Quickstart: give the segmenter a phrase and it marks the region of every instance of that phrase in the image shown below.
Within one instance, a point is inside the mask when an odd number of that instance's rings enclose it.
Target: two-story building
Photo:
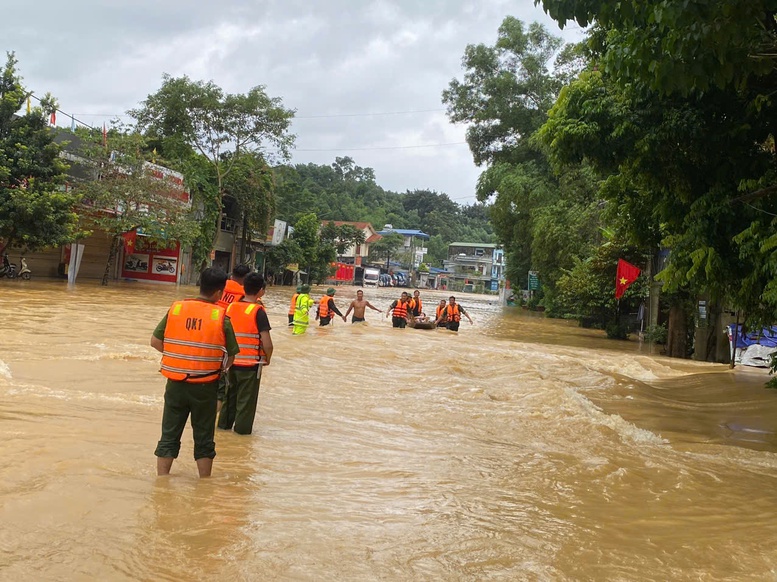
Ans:
[[[328,221],[323,221],[321,224],[322,228],[331,222],[336,226],[350,225],[360,230],[364,233],[365,242],[360,245],[353,245],[346,249],[344,253],[337,257],[338,262],[351,265],[360,266],[366,263],[369,252],[370,245],[382,237],[369,222]]]
[[[489,243],[477,243],[455,242],[448,246],[448,259],[444,261],[444,267],[448,273],[449,287],[459,289],[471,291],[498,291],[500,283],[504,281],[505,265],[504,251],[495,244]]]

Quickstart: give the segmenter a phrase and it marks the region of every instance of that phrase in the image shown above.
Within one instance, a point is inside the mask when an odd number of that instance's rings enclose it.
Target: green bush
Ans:
[[[652,343],[666,345],[668,338],[668,331],[665,325],[661,324],[662,325],[648,326],[643,335],[644,341]]]
[[[605,329],[607,337],[610,339],[618,339],[623,340],[628,339],[629,334],[626,325],[613,322],[608,324]]]

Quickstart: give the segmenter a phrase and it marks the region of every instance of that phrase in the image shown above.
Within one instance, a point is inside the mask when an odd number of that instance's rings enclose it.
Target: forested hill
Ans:
[[[400,229],[419,229],[433,236],[428,245],[430,262],[436,266],[447,255],[447,245],[453,241],[476,242],[496,242],[496,238],[488,217],[488,207],[481,204],[459,205],[445,194],[426,190],[416,190],[400,193],[387,190],[378,185],[372,168],[361,168],[349,157],[338,157],[332,165],[301,164],[276,168],[276,217],[293,224],[303,214],[315,212],[321,220],[346,221],[368,221],[379,231],[386,223]]]

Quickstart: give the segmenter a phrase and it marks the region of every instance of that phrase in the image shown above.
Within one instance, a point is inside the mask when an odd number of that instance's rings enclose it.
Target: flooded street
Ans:
[[[15,580],[416,580],[773,580],[777,578],[777,392],[763,389],[766,372],[663,358],[632,342],[607,341],[600,332],[496,306],[493,296],[458,296],[476,323],[462,322],[461,331],[391,329],[390,320],[368,310],[366,325],[336,324],[292,338],[285,322],[291,288],[270,287],[266,296],[276,353],[263,375],[253,436],[217,431],[213,479],[197,479],[189,427],[171,478],[156,478],[153,452],[159,435],[165,379],[158,373],[159,355],[148,344],[153,329],[175,297],[196,295],[196,289],[131,284],[66,286],[58,282],[0,282],[0,310],[6,323],[0,346],[0,580]],[[366,298],[384,311],[399,291],[366,288]],[[357,288],[343,287],[334,298],[344,313]],[[422,293],[428,313],[445,293]]]

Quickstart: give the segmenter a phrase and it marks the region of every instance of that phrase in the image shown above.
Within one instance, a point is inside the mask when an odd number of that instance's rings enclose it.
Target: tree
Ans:
[[[241,212],[243,237],[240,252],[241,259],[247,255],[247,246],[253,232],[265,234],[275,209],[275,180],[271,169],[260,155],[252,152],[239,153],[234,153],[229,155],[237,156],[231,172],[225,177],[224,186],[225,193],[235,201]]]
[[[476,165],[500,161],[519,162],[537,158],[537,153],[527,140],[545,121],[546,115],[569,73],[557,75],[550,71],[551,60],[556,56],[558,67],[576,57],[573,49],[562,50],[561,38],[552,36],[544,26],[534,22],[527,27],[515,17],[506,17],[500,26],[496,44],[492,47],[481,45],[467,45],[462,62],[465,72],[463,81],[453,79],[442,95],[443,103],[447,105],[449,119],[455,123],[468,123],[467,138]]]
[[[90,179],[80,182],[76,188],[90,212],[84,214],[84,224],[90,228],[99,228],[112,238],[102,283],[107,286],[112,266],[122,245],[122,235],[140,228],[151,244],[169,245],[173,240],[188,246],[196,235],[197,225],[190,215],[190,207],[175,195],[179,188],[168,177],[146,162],[140,153],[145,149],[145,139],[139,134],[118,126],[109,133],[106,146],[102,146],[102,136],[96,131],[86,130],[79,132],[85,143],[81,150],[82,164],[90,172]]]
[[[596,52],[602,54],[603,71],[626,84],[638,83],[660,93],[688,95],[694,92],[704,93],[711,89],[760,87],[759,94],[765,95],[773,91],[777,82],[775,71],[777,52],[777,7],[772,0],[687,0],[683,2],[672,0],[629,0],[616,2],[612,0],[535,0],[562,26],[572,19],[584,27],[596,21],[597,26],[589,42]]]
[[[9,53],[0,78],[0,255],[11,246],[20,246],[24,249],[32,250],[63,245],[78,237],[78,217],[75,210],[80,198],[78,194],[64,189],[66,165],[60,156],[60,146],[54,143],[55,132],[47,126],[48,115],[57,107],[54,100],[49,94],[41,100],[40,106],[21,116],[16,114],[24,105],[28,95],[16,70],[17,61],[13,53]]]
[[[396,255],[404,243],[404,238],[400,233],[392,232],[382,236],[382,238],[370,245],[370,261],[377,261],[385,258],[387,266],[390,262],[390,258]]]
[[[310,213],[303,216],[295,223],[292,238],[300,250],[300,266],[307,268],[309,281],[324,281],[331,273],[331,264],[337,259],[334,244],[321,238],[319,234],[319,220],[315,213]]]
[[[288,131],[295,111],[284,108],[280,99],[268,97],[263,86],[254,87],[244,94],[228,94],[212,82],[192,81],[186,76],[175,78],[165,74],[161,89],[141,103],[140,107],[129,112],[136,120],[139,130],[146,133],[149,140],[167,144],[170,150],[179,152],[187,145],[206,158],[215,171],[218,212],[220,222],[223,197],[227,194],[225,182],[243,153],[260,153],[265,159],[276,155],[283,159],[288,158],[289,148],[293,146],[295,136]],[[276,152],[264,151],[270,145]]]

